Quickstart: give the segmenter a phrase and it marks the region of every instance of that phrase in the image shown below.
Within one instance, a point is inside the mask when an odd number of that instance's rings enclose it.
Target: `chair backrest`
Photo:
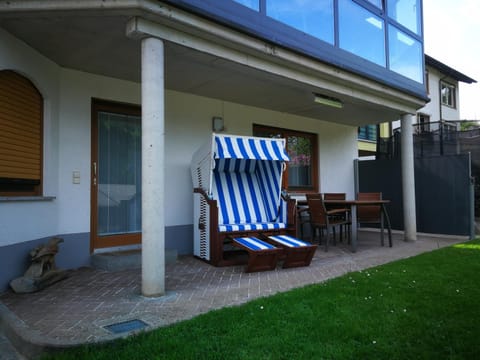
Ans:
[[[323,195],[320,193],[312,193],[310,194],[306,194],[306,198],[308,202],[308,199],[323,199]]]
[[[324,200],[346,200],[346,193],[324,193]]]
[[[379,223],[381,220],[381,205],[362,205],[357,207],[357,222],[368,222]],[[382,192],[371,192],[365,193],[357,193],[357,200],[382,200]]]
[[[320,224],[327,225],[327,212],[321,194],[306,194],[309,216],[310,214],[310,222],[313,224]]]
[[[325,193],[323,194],[324,200],[346,200],[346,193]],[[328,210],[339,209],[344,209],[345,207],[345,205],[343,205],[327,204],[326,207]]]

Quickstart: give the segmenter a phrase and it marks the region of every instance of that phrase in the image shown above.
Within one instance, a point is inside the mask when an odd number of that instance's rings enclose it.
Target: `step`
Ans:
[[[127,251],[119,251],[100,253],[92,255],[90,259],[91,265],[96,268],[108,271],[116,271],[141,268],[141,250],[129,250]],[[173,264],[176,262],[178,254],[176,249],[165,249],[165,264]]]
[[[0,328],[0,359],[3,360],[22,360],[26,358],[21,355],[17,351],[6,336]]]

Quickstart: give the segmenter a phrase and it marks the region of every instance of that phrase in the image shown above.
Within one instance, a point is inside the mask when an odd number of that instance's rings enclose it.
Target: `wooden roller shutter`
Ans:
[[[19,193],[39,194],[42,176],[42,150],[43,128],[43,100],[41,95],[34,85],[26,78],[13,71],[4,70],[0,72],[0,194]]]

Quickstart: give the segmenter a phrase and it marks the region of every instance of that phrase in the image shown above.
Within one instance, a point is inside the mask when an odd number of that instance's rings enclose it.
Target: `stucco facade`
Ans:
[[[354,70],[365,62],[348,53],[344,60],[355,59],[350,68],[325,63],[237,30],[183,8],[156,1],[94,1],[86,2],[64,1],[11,2],[0,5],[0,70],[13,70],[31,81],[43,97],[43,191],[40,197],[0,196],[0,289],[6,289],[9,280],[24,273],[29,249],[53,235],[65,238],[57,258],[59,267],[70,268],[88,265],[91,252],[91,213],[92,177],[92,100],[98,99],[141,106],[148,116],[142,116],[142,122],[150,118],[152,108],[165,110],[158,117],[165,129],[161,136],[152,138],[152,146],[159,146],[166,165],[154,169],[166,187],[160,190],[162,202],[142,208],[142,218],[162,215],[162,225],[151,238],[183,254],[192,254],[193,204],[190,164],[192,153],[212,135],[212,117],[223,117],[227,134],[252,135],[253,123],[316,134],[318,141],[318,192],[345,192],[349,198],[354,196],[354,160],[357,156],[357,129],[375,114],[381,119],[401,119],[410,124],[410,115],[425,103],[421,83],[405,78],[400,88],[379,81],[378,69],[391,75],[390,81],[403,76],[388,69],[371,64],[372,76]],[[157,84],[151,92],[142,94],[142,79],[150,79],[156,69],[165,65],[165,86]],[[334,96],[342,105],[341,109],[315,104],[315,94]],[[148,51],[156,48],[163,50],[151,61]],[[414,192],[409,188],[406,196],[414,199]],[[165,256],[163,246],[156,258]],[[423,39],[412,33],[418,43]],[[365,2],[363,11],[372,6]],[[384,14],[384,21],[392,21]]]
[[[49,237],[59,235],[66,239],[58,256],[60,266],[69,268],[88,265],[89,260],[91,148],[91,100],[95,98],[140,105],[140,84],[60,67],[17,39],[0,29],[0,68],[14,69],[30,79],[38,88],[45,98],[44,120],[45,133],[44,150],[44,197],[37,199],[4,199],[0,201],[0,257],[2,265],[1,287],[5,288],[8,280],[18,275],[26,261],[28,250]],[[227,133],[251,135],[253,123],[285,128],[292,128],[318,134],[320,186],[322,191],[347,191],[349,196],[353,196],[353,160],[356,156],[356,127],[317,120],[175,91],[166,91],[166,201],[169,210],[165,213],[166,234],[166,247],[177,249],[180,254],[191,254],[193,245],[192,238],[193,199],[190,172],[190,163],[193,152],[211,136],[211,118],[218,115],[224,118]],[[72,171],[80,171],[80,184],[72,184]]]

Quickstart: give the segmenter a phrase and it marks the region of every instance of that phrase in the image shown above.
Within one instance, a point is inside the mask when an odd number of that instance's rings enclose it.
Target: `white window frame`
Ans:
[[[426,114],[422,113],[417,113],[417,128],[416,126],[417,133],[422,133],[431,131],[430,130],[430,116]]]
[[[442,106],[443,105],[453,108],[456,108],[456,86],[450,83],[442,81],[440,87],[441,85],[440,92]]]

